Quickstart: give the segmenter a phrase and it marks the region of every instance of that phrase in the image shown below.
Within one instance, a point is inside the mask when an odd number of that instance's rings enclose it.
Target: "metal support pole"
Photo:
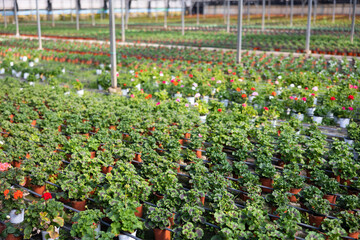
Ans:
[[[117,88],[117,84],[116,67],[117,67],[116,60],[116,49],[115,30],[115,24],[114,11],[114,7],[113,0],[109,0],[109,17],[110,37],[110,46],[111,66],[111,84],[112,88],[116,89]],[[122,3],[123,0],[121,0]]]
[[[228,34],[230,31],[230,0],[228,0],[227,3],[227,26],[226,30]]]
[[[125,3],[124,1],[126,0],[120,0],[121,2],[121,28],[122,42],[125,42],[125,16],[124,9]]]
[[[182,35],[186,34],[185,33],[185,19],[184,21],[185,15],[185,4],[184,0],[181,1],[182,7],[181,15],[182,31]]]
[[[19,30],[19,26],[17,12],[17,0],[14,0],[14,13],[16,28],[16,37],[20,37]]]
[[[80,29],[79,22],[79,6],[78,2],[79,4],[78,0],[76,0],[76,30],[79,30]]]
[[[164,28],[167,29],[167,21],[168,7],[167,9],[168,5],[167,7],[167,2],[168,1],[164,0],[165,9],[164,16]]]
[[[52,27],[55,27],[54,12],[53,5],[52,6],[52,10],[51,8],[52,14]]]
[[[264,31],[265,27],[265,5],[266,7],[265,2],[265,0],[262,0],[262,20],[261,31]]]
[[[335,23],[335,16],[336,4],[336,0],[333,0],[333,9],[332,18],[332,22]]]
[[[317,0],[314,0],[314,5],[313,16],[314,14],[313,20],[314,26],[316,24],[317,12]]]
[[[3,9],[4,23],[4,27],[7,28],[7,21],[5,9],[5,0],[3,0]]]
[[[223,12],[224,24],[226,24],[226,18],[227,20],[226,13],[226,0],[224,0],[223,8]],[[215,5],[214,7],[214,16],[215,14]]]
[[[291,0],[290,13],[290,25],[292,28],[293,24],[293,14],[294,0]]]
[[[199,0],[197,0],[197,25],[199,25]]]
[[[205,0],[203,0],[203,19],[205,19],[206,18],[205,13],[205,8],[206,4]]]
[[[241,55],[242,47],[241,49],[242,41],[242,26],[243,8],[243,0],[239,0],[238,3],[238,21],[237,38],[237,53],[236,62],[239,64],[241,61]]]
[[[38,33],[39,49],[40,50],[42,50],[42,46],[41,31],[40,17],[39,12],[38,0],[36,0],[36,13],[37,21]]]
[[[310,42],[311,26],[311,18],[312,4],[312,0],[308,0],[308,9],[307,22],[306,39],[305,52],[306,54],[310,54],[311,53],[310,50]]]
[[[355,22],[356,12],[356,8],[357,0],[354,0],[353,3],[352,19],[351,30],[351,43],[353,43],[354,34],[355,30]]]
[[[305,4],[305,0],[302,0],[301,3],[302,4],[301,17],[304,17],[304,10]]]
[[[91,4],[92,14],[92,26],[95,26],[95,15],[93,7],[93,0],[91,0]]]
[[[125,11],[125,29],[128,29],[129,11],[130,11],[130,0],[126,0],[125,2],[126,6]]]
[[[247,19],[249,25],[250,22],[250,0],[247,0]]]
[[[268,20],[270,20],[271,10],[271,0],[268,0]]]

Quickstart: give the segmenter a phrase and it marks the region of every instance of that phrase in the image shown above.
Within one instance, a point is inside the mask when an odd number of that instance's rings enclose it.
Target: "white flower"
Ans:
[[[276,78],[281,79],[282,79],[282,76],[279,76]]]
[[[280,87],[279,89],[282,90],[284,88]]]
[[[5,217],[8,219],[10,219],[10,216],[8,215]]]
[[[193,83],[192,86],[196,88],[197,86],[198,88],[198,84],[197,83]]]
[[[162,77],[165,75],[162,73],[158,74]]]
[[[238,79],[238,81],[242,82],[243,80],[242,79]]]
[[[197,98],[199,98],[201,96],[200,93],[196,93],[194,97]]]
[[[196,90],[196,87],[192,87],[192,90]]]
[[[195,101],[194,106],[198,106],[198,103],[196,102]]]
[[[221,80],[218,80],[216,83],[220,84],[221,82]]]
[[[130,70],[129,73],[134,73],[135,71],[134,70]]]
[[[134,80],[135,79],[131,79],[132,83]]]
[[[318,87],[316,86],[311,89],[316,92],[317,90],[318,92]]]
[[[279,81],[276,80],[275,83],[277,86],[279,83]]]
[[[3,145],[5,143],[2,141],[0,141],[0,145]]]
[[[274,97],[273,96],[269,96],[269,99],[273,99]]]
[[[153,79],[156,79],[156,76],[153,76]]]
[[[296,88],[301,89],[302,87],[300,85]]]
[[[296,86],[294,84],[290,84],[290,88],[292,88]]]

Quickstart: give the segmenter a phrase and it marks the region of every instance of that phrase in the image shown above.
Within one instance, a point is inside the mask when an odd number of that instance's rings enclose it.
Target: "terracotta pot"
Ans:
[[[90,158],[93,159],[96,157],[96,153],[97,152],[93,151],[89,153],[91,154]]]
[[[20,168],[21,167],[21,163],[23,162],[15,160],[13,161],[12,161],[11,165],[16,168]]]
[[[192,150],[196,153],[196,157],[198,158],[202,158],[202,153],[201,149],[196,149],[198,150]]]
[[[274,180],[270,178],[266,178],[262,177],[261,176],[260,181],[262,185],[263,186],[271,188],[273,187]],[[270,193],[273,191],[270,189],[262,188],[262,191],[265,193]]]
[[[141,204],[141,206],[136,208],[137,212],[135,212],[135,216],[136,216],[140,218],[142,218],[143,214],[143,204]]]
[[[348,233],[348,236],[356,239],[359,239],[359,234],[360,232],[354,232],[352,233]]]
[[[84,201],[71,201],[71,206],[75,209],[79,210],[80,211],[85,211],[86,200],[82,200]]]
[[[33,120],[31,124],[31,126],[36,126],[36,121],[38,120]]]
[[[169,227],[170,229],[172,225],[173,226],[175,224],[174,221],[175,213],[171,213],[174,215],[170,218],[169,219],[170,223],[170,227]]]
[[[180,145],[184,145],[184,139],[179,139],[179,141]]]
[[[142,162],[141,155],[142,154],[137,154],[136,152],[134,160],[140,162]]]
[[[204,206],[205,200],[205,195],[204,197],[200,197],[200,200]]]
[[[23,236],[20,236],[16,237],[12,234],[8,234],[6,238],[4,239],[7,240],[22,240],[23,238]]]
[[[310,225],[317,227],[320,227],[322,223],[325,218],[325,216],[319,216],[311,214],[309,214],[309,219]]]
[[[106,167],[102,166],[101,169],[103,174],[104,173],[105,174],[110,173],[113,168],[113,167],[110,166]]]
[[[112,125],[108,128],[111,130],[116,130],[116,126]]]
[[[336,197],[336,195],[331,195],[325,194],[323,197],[323,199],[325,199],[329,201],[330,203],[335,204],[336,200],[337,195]],[[331,208],[333,208],[336,206],[331,205]]]
[[[277,207],[273,206],[271,208],[271,214],[276,215],[274,216],[279,216],[279,214],[274,214],[274,213],[277,209]],[[273,221],[275,221],[279,218],[274,217],[270,217],[270,219]]]
[[[171,240],[171,232],[169,230],[165,230],[164,228],[164,230],[158,229],[157,228],[153,230],[154,232],[154,234],[155,240]],[[170,226],[169,227],[170,229]]]
[[[302,188],[298,189],[291,188],[290,191],[290,193],[294,194],[298,194],[301,190],[301,189]],[[297,199],[295,195],[291,195],[289,198],[290,202],[297,202]]]
[[[41,186],[35,185],[31,185],[32,188],[34,192],[35,192],[41,196],[39,197],[41,197],[46,189],[46,186],[45,185]]]

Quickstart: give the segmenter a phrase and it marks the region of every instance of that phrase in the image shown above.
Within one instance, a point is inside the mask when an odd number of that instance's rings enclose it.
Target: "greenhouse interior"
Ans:
[[[0,240],[198,240],[359,240],[360,224],[360,16],[356,0],[0,0],[0,153]]]

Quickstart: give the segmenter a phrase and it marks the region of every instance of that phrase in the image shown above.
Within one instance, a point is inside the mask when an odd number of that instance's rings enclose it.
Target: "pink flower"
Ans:
[[[132,93],[130,97],[133,98],[136,96],[133,94]]]
[[[211,80],[214,81],[215,79],[215,77],[212,77]]]
[[[305,101],[307,100],[306,97],[303,97],[302,100]]]
[[[315,93],[312,93],[311,96],[315,96]]]
[[[345,110],[347,108],[343,107],[342,106],[342,110]]]
[[[116,76],[119,77],[119,73],[116,73]]]
[[[253,96],[257,96],[260,95],[256,92],[253,92],[252,95]]]
[[[160,105],[160,102],[158,102],[157,101],[156,106]]]
[[[353,85],[349,84],[349,88],[352,89],[353,87]]]
[[[172,79],[171,82],[172,83],[176,80]]]
[[[185,104],[185,107],[189,107],[189,104]]]
[[[348,107],[348,110],[353,111],[355,109],[352,107]]]
[[[234,82],[233,78],[232,80],[231,78],[230,82]]]
[[[230,69],[229,68],[228,73],[231,73],[233,71]]]
[[[9,48],[8,51],[12,51],[12,48]]]
[[[163,85],[164,84],[168,83],[166,81],[162,81]]]
[[[277,86],[279,83],[279,81],[276,80],[275,83]]]
[[[358,89],[358,86],[354,85],[353,87],[354,89]]]
[[[200,93],[196,93],[194,97],[197,98],[199,98],[201,96]]]
[[[221,80],[218,80],[216,83],[220,84],[221,82]]]
[[[264,110],[267,111],[269,110],[268,107],[264,107]]]
[[[132,82],[136,81],[132,78],[131,81]]]
[[[0,172],[3,172],[8,170],[11,166],[11,164],[9,163],[0,163]]]
[[[178,102],[180,102],[180,99],[178,98],[175,100]]]
[[[292,100],[295,98],[292,96],[288,97]]]
[[[242,106],[245,107],[247,106],[246,103],[243,103]]]
[[[316,92],[317,90],[318,92],[318,87],[316,86],[311,89]]]
[[[179,86],[182,88],[185,86],[183,85]]]
[[[200,134],[198,134],[198,137],[202,138],[202,135]]]

